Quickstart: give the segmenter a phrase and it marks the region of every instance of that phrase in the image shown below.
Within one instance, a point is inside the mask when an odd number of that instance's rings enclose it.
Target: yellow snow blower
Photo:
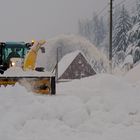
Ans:
[[[29,43],[21,42],[1,42],[0,45],[0,86],[14,85],[17,83],[18,83],[24,86],[29,91],[36,92],[34,93],[49,94],[53,95],[56,93],[55,90],[55,75],[50,72],[45,72],[43,67],[35,67],[36,63],[37,55],[40,48],[43,54],[45,52],[45,48],[41,46],[43,46],[46,42],[47,41],[41,40],[39,41]],[[20,71],[17,71],[17,68],[20,68]],[[22,72],[21,70],[22,68]]]

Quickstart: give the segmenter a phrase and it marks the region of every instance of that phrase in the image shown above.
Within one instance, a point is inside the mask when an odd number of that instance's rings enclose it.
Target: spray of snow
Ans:
[[[48,40],[46,47],[46,57],[44,58],[45,57],[39,54],[40,60],[42,59],[44,61],[39,61],[40,65],[45,66],[47,70],[47,71],[51,71],[55,66],[57,61],[57,52],[58,50],[59,59],[58,57],[59,61],[65,54],[78,50],[81,50],[83,52],[90,62],[93,61],[102,61],[106,68],[107,66],[108,68],[108,61],[104,55],[98,51],[98,49],[89,41],[82,37],[74,35],[59,35],[58,37]]]

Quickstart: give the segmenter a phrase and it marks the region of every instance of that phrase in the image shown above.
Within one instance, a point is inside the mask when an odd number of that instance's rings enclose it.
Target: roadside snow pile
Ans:
[[[23,69],[19,67],[11,67],[5,71],[4,74],[1,75],[0,73],[0,77],[10,76],[13,77],[17,76],[15,77],[20,76],[18,77],[22,76],[26,76],[24,77],[29,76],[37,76],[35,77],[40,76],[55,76],[50,72],[46,72],[48,71],[43,72],[33,71],[34,70],[23,71]]]
[[[17,84],[15,87],[6,87],[8,88],[1,87],[0,90],[0,139],[7,140],[60,140],[58,139],[67,140],[94,140],[92,139],[101,140],[133,140],[131,139],[139,140],[140,138],[140,93],[139,95],[140,88],[136,88],[133,86],[127,83],[123,79],[110,75],[105,74],[102,74],[87,78],[79,80],[75,80],[71,82],[61,83],[57,85],[57,96],[47,96],[39,95],[31,93],[27,93],[25,89]]]
[[[140,82],[140,64],[139,64],[132,69],[125,75],[125,79],[128,81],[133,83]]]

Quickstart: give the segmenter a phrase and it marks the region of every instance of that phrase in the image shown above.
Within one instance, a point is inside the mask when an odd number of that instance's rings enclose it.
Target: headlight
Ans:
[[[32,46],[35,42],[33,39],[31,42]]]
[[[12,62],[12,66],[15,66],[15,62]]]

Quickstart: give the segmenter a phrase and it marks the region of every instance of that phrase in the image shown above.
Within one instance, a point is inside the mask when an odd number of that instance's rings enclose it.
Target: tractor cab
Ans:
[[[25,56],[29,50],[32,45],[32,43],[18,42],[1,42],[0,45],[0,72],[1,74],[10,67],[15,65],[16,63],[19,64],[17,63],[22,63]]]

